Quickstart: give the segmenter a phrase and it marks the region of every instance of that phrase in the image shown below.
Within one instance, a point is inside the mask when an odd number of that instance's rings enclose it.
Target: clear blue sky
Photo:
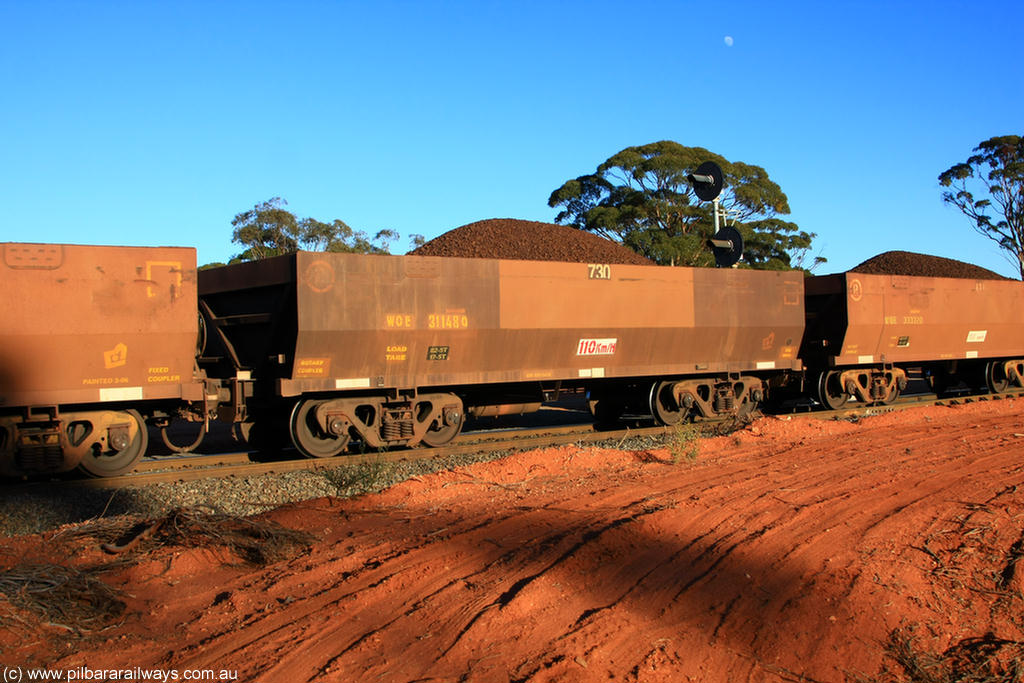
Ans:
[[[624,147],[669,139],[764,167],[789,196],[793,222],[818,235],[815,245],[830,262],[820,272],[842,271],[884,250],[905,249],[967,260],[1012,276],[1016,269],[954,209],[942,205],[936,176],[990,136],[1024,133],[1024,4],[1018,0],[898,2],[531,2],[204,2],[0,0],[0,241],[197,246],[201,263],[226,259],[241,249],[230,242],[232,216],[276,195],[286,199],[292,212],[326,221],[340,218],[358,230],[396,229],[404,238],[391,251],[404,253],[411,233],[431,238],[468,222],[495,217],[553,221],[547,196],[567,179],[582,175]]]

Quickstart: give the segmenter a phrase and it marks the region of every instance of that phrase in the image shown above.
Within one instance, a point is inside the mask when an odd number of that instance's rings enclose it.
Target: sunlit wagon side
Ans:
[[[203,385],[192,380],[197,336],[196,293],[196,251],[190,248],[153,248],[0,243],[0,419],[0,474],[13,475],[63,471],[79,467],[97,476],[129,471],[147,449],[146,419],[174,412],[183,400],[203,401]]]
[[[1011,385],[1024,387],[1024,282],[848,273],[810,278],[806,283],[808,324],[801,356],[816,382],[821,403],[836,408],[853,396],[864,402],[889,403],[906,387],[908,368],[922,368],[938,393],[961,381],[972,388],[1002,391]]]
[[[275,421],[285,425],[295,445],[308,456],[328,456],[342,451],[353,436],[374,447],[446,443],[460,431],[465,415],[490,415],[534,409],[552,390],[586,389],[596,415],[605,419],[639,404],[667,424],[691,415],[709,417],[746,412],[762,398],[774,376],[800,367],[797,352],[804,327],[802,274],[742,270],[299,252],[293,255],[199,272],[199,297],[210,340],[200,362],[212,376],[233,378],[235,402],[223,417],[254,426]]]

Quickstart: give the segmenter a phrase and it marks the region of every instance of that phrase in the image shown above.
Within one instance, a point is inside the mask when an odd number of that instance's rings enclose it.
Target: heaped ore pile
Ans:
[[[412,251],[410,255],[550,261],[615,264],[655,265],[651,261],[621,245],[603,238],[568,226],[516,219],[488,219],[461,226],[441,235]]]
[[[865,261],[849,271],[864,274],[898,275],[974,279],[1004,280],[1009,279],[982,267],[953,259],[904,251],[888,251]]]

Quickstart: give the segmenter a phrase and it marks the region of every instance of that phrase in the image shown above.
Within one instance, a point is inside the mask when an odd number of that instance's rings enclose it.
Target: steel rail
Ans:
[[[672,436],[673,426],[628,426],[622,429],[597,430],[592,423],[463,433],[449,446],[434,448],[413,448],[401,450],[342,455],[326,458],[309,459],[305,458],[251,462],[249,452],[155,458],[143,462],[136,471],[121,476],[91,479],[56,480],[12,484],[2,488],[7,493],[57,486],[102,489],[143,486],[155,483],[192,481],[212,477],[240,477],[303,471],[313,471],[369,463],[394,463],[500,451],[518,451],[577,443],[581,445],[605,442],[624,443],[628,438]],[[788,412],[771,413],[767,416],[782,419],[850,420],[932,405],[950,405],[995,400],[1008,400],[1024,396],[1024,389],[1000,393],[937,398],[934,394],[902,396],[891,404],[867,406],[858,404],[836,410],[804,409],[795,408]],[[723,422],[695,422],[710,429],[721,426]]]
[[[168,482],[186,482],[211,477],[238,477],[304,471],[312,471],[371,462],[378,463],[393,463],[508,450],[523,450],[560,445],[622,439],[634,436],[667,433],[670,427],[629,428],[610,431],[595,431],[591,425],[586,427],[590,430],[551,435],[549,429],[541,428],[511,432],[505,440],[459,444],[438,448],[414,448],[403,450],[341,455],[328,458],[277,460],[269,462],[250,462],[199,467],[198,462],[205,456],[196,456],[184,459],[197,461],[184,468],[179,465],[173,469],[140,471],[118,476],[92,479],[79,479],[36,482],[18,485],[13,488],[36,489],[51,486],[93,488],[118,488]],[[221,456],[207,456],[213,460]]]
[[[168,455],[162,456],[149,456],[136,467],[131,474],[148,473],[171,470],[184,470],[239,465],[252,462],[252,451],[239,451],[232,453]],[[524,433],[536,438],[544,434],[558,435],[563,434],[582,434],[594,431],[591,423],[582,422],[578,424],[560,426],[544,425],[532,429],[514,428],[505,428],[465,432],[456,437],[452,445],[482,444],[508,441],[510,436],[516,438]],[[345,454],[325,459],[314,459],[314,462],[322,462],[343,463],[350,462],[353,455]],[[451,447],[440,447],[435,449],[419,448],[410,449],[409,452],[424,453],[433,450],[443,450]],[[287,449],[284,453],[292,453],[291,449]]]

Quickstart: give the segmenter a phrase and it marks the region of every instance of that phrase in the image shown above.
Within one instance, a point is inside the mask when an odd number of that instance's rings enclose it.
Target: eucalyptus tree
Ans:
[[[233,231],[232,241],[243,246],[245,250],[232,258],[231,263],[254,260],[295,252],[299,250],[360,253],[388,253],[388,244],[400,236],[394,230],[381,230],[371,239],[366,233],[354,230],[339,218],[328,223],[311,218],[299,218],[285,208],[288,202],[278,197],[274,197],[236,215],[232,221]]]
[[[948,189],[942,192],[943,201],[959,209],[971,222],[976,231],[999,244],[1024,279],[1024,138],[1015,135],[993,137],[980,143],[966,161],[952,166],[937,177],[941,186]]]
[[[594,173],[569,180],[549,195],[549,206],[563,208],[555,220],[616,241],[663,265],[710,266],[715,261],[708,240],[715,230],[712,205],[698,200],[687,178],[703,161],[714,161],[722,168],[726,187],[718,199],[743,237],[745,244],[744,262],[750,267],[781,270],[805,265],[815,234],[800,230],[796,224],[779,218],[790,213],[787,197],[763,168],[738,161],[732,162],[702,147],[687,147],[673,141],[662,141],[621,150],[599,165]],[[813,263],[824,262],[819,256]]]

